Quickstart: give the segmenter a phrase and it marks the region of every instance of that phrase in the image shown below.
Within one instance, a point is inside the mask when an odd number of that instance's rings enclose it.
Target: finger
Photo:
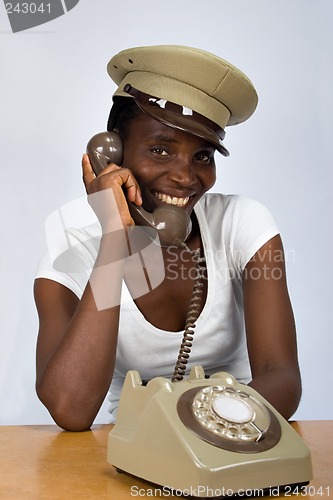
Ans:
[[[142,204],[141,192],[140,187],[135,177],[130,169],[123,167],[121,167],[113,163],[109,164],[97,177],[104,189],[111,185],[115,186],[116,185],[122,188],[122,193],[126,192],[126,198],[130,201],[135,203],[138,205]]]
[[[121,169],[122,167],[114,163],[111,163],[104,167],[97,176],[100,176],[106,175],[117,170]]]
[[[83,181],[86,188],[87,188],[90,183],[96,178],[96,176],[94,172],[88,156],[87,154],[83,154],[82,159],[82,163]]]
[[[115,177],[115,182],[120,185],[126,192],[126,197],[128,201],[133,202],[138,205],[142,204],[141,190],[139,185],[136,179],[131,170],[126,168],[122,168],[115,172],[114,171]]]

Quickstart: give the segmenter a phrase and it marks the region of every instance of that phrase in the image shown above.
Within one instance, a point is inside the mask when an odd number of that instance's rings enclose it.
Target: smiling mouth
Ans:
[[[164,203],[169,204],[175,205],[179,207],[184,207],[187,203],[189,201],[190,197],[177,197],[158,192],[153,192],[154,196]]]

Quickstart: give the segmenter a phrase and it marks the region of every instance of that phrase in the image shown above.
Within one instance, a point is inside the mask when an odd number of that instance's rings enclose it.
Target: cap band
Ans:
[[[170,127],[179,129],[202,138],[215,145],[222,155],[227,156],[230,154],[223,144],[223,140],[225,136],[225,131],[216,124],[204,116],[189,108],[158,97],[149,95],[136,89],[129,84],[126,84],[123,91],[133,97],[137,105],[145,112],[154,118]]]
[[[129,72],[120,83],[118,88],[113,96],[129,96],[123,90],[126,84],[129,84],[140,91],[152,96],[156,96],[189,108],[206,117],[224,129],[229,122],[230,118],[230,111],[228,107],[213,96],[211,96],[204,91],[186,83],[165,75],[162,75],[140,71],[135,72]]]

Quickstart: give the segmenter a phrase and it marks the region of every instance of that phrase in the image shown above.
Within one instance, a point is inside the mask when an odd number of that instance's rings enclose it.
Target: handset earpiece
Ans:
[[[111,163],[114,163],[120,165],[122,161],[123,149],[121,140],[119,136],[116,132],[102,132],[93,136],[88,143],[86,150],[95,174],[97,175]]]
[[[168,246],[172,245],[179,246],[186,240],[190,233],[192,228],[192,223],[190,217],[187,212],[179,207],[172,205],[165,205],[157,207],[152,214],[146,211],[133,203],[129,203],[129,210],[136,224],[152,227],[158,232],[160,242],[162,246]],[[112,162],[120,166],[122,160],[123,151],[121,139],[116,132],[102,132],[93,136],[88,143],[86,150],[95,174],[97,175]]]

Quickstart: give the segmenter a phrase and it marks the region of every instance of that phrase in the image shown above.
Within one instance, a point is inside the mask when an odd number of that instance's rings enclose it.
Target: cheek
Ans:
[[[135,159],[137,160],[130,163],[132,164],[126,164],[126,167],[130,168],[139,184],[141,188],[142,189],[152,178],[152,169],[147,165],[146,165],[144,161],[138,161],[138,159]]]
[[[215,166],[212,166],[202,173],[201,178],[202,185],[204,186],[205,190],[206,191],[213,187],[216,181],[216,170]]]
[[[137,152],[134,154],[129,153],[129,154],[124,153],[123,163],[123,167],[129,168],[132,172],[140,187],[143,192],[151,180],[153,174],[151,166],[147,164],[147,162],[142,158],[140,156]]]
[[[135,144],[130,144],[129,146],[124,144],[123,162],[123,166],[130,169],[136,177],[145,176],[147,168],[145,165],[145,163],[141,157],[139,147]]]
[[[123,166],[127,168],[129,168],[134,171],[135,169],[135,160],[137,157],[136,148],[132,146],[127,146],[127,143],[123,143]]]

